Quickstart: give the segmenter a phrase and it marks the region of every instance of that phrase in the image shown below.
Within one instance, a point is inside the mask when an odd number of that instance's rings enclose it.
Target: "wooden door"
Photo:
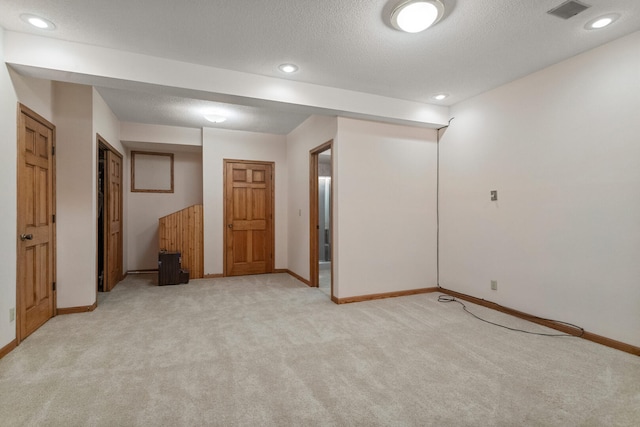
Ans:
[[[17,219],[17,310],[18,314],[17,331],[17,341],[24,339],[53,316],[55,309],[55,220],[54,185],[55,173],[54,152],[55,148],[54,133],[54,126],[24,106],[20,106],[20,113],[18,134]]]
[[[273,235],[273,208],[274,202],[273,189],[273,163],[230,161],[225,161],[225,276],[271,273],[273,269],[274,240]]]
[[[105,267],[106,275],[103,287],[105,291],[111,291],[122,278],[122,179],[122,158],[115,153],[109,150],[106,157],[106,169],[105,174],[107,178],[106,207],[106,260]]]

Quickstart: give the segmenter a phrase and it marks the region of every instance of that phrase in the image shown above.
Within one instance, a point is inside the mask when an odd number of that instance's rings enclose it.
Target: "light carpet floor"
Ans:
[[[92,313],[56,316],[0,361],[0,426],[507,426],[640,426],[640,358],[577,338],[553,338],[527,335],[498,328],[473,319],[456,304],[439,303],[435,293],[335,306],[321,290],[309,288],[285,274],[191,281],[188,285],[155,287],[152,276],[130,276],[110,293],[99,295],[99,307]],[[468,308],[490,320],[530,330],[549,331],[543,327],[468,303]]]

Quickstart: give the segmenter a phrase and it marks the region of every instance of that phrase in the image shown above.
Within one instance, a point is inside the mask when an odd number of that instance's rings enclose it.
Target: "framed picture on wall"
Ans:
[[[153,152],[131,151],[131,192],[174,193],[174,157],[173,153],[161,153]]]

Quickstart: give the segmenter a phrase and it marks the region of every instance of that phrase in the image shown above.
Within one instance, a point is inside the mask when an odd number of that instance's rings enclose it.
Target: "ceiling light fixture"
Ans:
[[[444,93],[440,93],[433,96],[432,97],[433,99],[438,100],[438,101],[443,100],[449,96],[449,95]]]
[[[288,64],[281,64],[278,68],[283,72],[289,74],[296,72],[298,69],[298,67],[294,64],[286,63]]]
[[[391,15],[391,23],[393,27],[399,30],[411,33],[415,33],[423,31],[437,23],[442,17],[444,13],[444,4],[439,0],[408,0],[401,3],[395,7]]]
[[[56,28],[54,23],[46,19],[35,15],[29,14],[22,14],[20,16],[23,21],[39,29],[52,30]]]
[[[585,29],[591,30],[594,29],[600,29],[605,27],[611,24],[617,20],[621,16],[618,14],[609,14],[607,15],[601,16],[590,21],[585,25]]]
[[[214,123],[221,123],[226,121],[227,119],[226,117],[218,115],[212,114],[205,114],[204,117],[207,120]]]

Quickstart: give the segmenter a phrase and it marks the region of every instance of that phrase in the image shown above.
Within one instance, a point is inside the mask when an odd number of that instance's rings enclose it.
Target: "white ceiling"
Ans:
[[[10,31],[23,32],[247,73],[293,80],[405,100],[444,105],[453,104],[640,29],[640,0],[581,0],[592,7],[565,21],[545,13],[565,0],[443,0],[447,14],[436,26],[419,34],[406,34],[393,29],[388,22],[390,11],[401,0],[191,0],[187,2],[147,0],[0,0],[0,25]],[[205,102],[169,94],[139,93],[135,90],[100,88],[100,92],[120,120],[125,121],[193,127],[212,125],[193,118],[191,106]],[[247,119],[218,126],[271,133],[287,133],[308,116],[309,111],[292,112],[290,108],[283,110],[274,105],[225,105]],[[33,13],[52,20],[58,28],[54,31],[35,30],[18,17],[23,13]],[[619,13],[620,17],[612,26],[599,30],[585,30],[584,24],[595,17],[611,12]],[[283,62],[293,62],[301,68],[296,74],[284,76],[276,67]],[[450,93],[445,101],[434,101],[431,96],[440,92]]]

